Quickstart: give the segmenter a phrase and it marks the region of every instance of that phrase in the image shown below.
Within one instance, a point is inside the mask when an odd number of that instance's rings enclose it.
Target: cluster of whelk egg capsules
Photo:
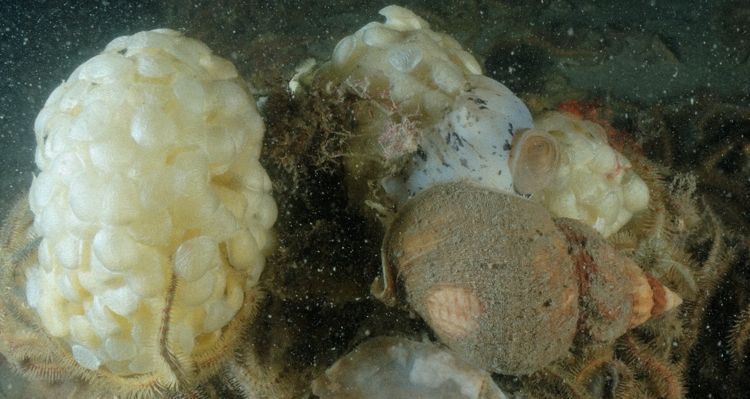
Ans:
[[[114,39],[103,52],[80,66],[51,95],[34,123],[37,140],[36,163],[39,169],[29,192],[29,206],[34,215],[33,231],[40,236],[37,263],[25,270],[26,303],[37,312],[44,332],[65,343],[83,375],[114,376],[135,380],[113,387],[133,394],[205,379],[219,367],[257,307],[260,296],[257,285],[271,242],[271,228],[277,215],[269,178],[258,160],[265,127],[245,86],[231,62],[213,55],[205,45],[171,30],[157,30]]]
[[[386,394],[376,377],[363,385],[361,375],[373,367],[408,376],[396,389],[419,392],[461,380],[453,397],[503,397],[486,372],[526,375],[560,358],[571,346],[578,325],[597,341],[606,342],[680,303],[680,298],[614,250],[605,239],[648,205],[648,190],[624,156],[611,148],[601,127],[566,114],[550,112],[534,120],[522,101],[503,85],[481,74],[480,64],[451,37],[432,31],[424,20],[405,8],[390,6],[381,10],[385,23],[372,22],[337,44],[330,62],[317,71],[316,80],[349,89],[369,104],[358,117],[359,129],[348,143],[350,156],[345,162],[353,202],[378,201],[384,194],[399,212],[390,220],[383,246],[383,276],[372,286],[377,297],[392,305],[401,286],[409,303],[454,355],[433,344],[383,340],[354,353],[383,350],[388,356],[361,356],[347,366],[339,363],[313,383],[313,392],[323,398],[336,398],[344,392],[362,392],[363,397]],[[239,341],[240,326],[250,321],[259,298],[257,283],[271,244],[271,228],[277,215],[269,178],[258,161],[264,125],[232,63],[212,55],[205,45],[166,29],[115,39],[102,54],[84,63],[52,94],[36,121],[38,173],[28,197],[39,237],[38,261],[25,271],[26,303],[36,311],[46,334],[65,343],[65,348],[92,380],[110,375],[148,380],[125,394],[199,383],[214,374],[227,351]],[[597,265],[587,268],[575,263],[583,256]],[[378,194],[364,189],[376,181]]]

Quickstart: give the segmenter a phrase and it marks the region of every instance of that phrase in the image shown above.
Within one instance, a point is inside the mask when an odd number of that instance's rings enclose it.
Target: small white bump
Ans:
[[[104,347],[110,357],[114,360],[119,361],[132,359],[137,353],[136,347],[132,340],[116,337],[110,337],[106,339]]]
[[[101,364],[101,361],[92,350],[81,345],[73,345],[71,349],[74,358],[82,367],[93,370],[98,370]]]
[[[194,281],[200,278],[208,271],[218,266],[220,262],[218,247],[217,243],[210,238],[205,236],[200,236],[184,242],[177,249],[174,256],[175,273],[180,277],[188,281]]]
[[[347,63],[351,58],[354,52],[356,45],[356,39],[352,36],[348,36],[339,41],[339,42],[334,49],[332,59],[335,65],[341,66]]]
[[[362,40],[367,46],[380,48],[384,48],[391,44],[399,41],[402,37],[401,33],[395,30],[389,29],[382,26],[374,26],[365,30],[362,35]]]
[[[388,60],[391,66],[393,66],[398,71],[406,73],[411,72],[422,61],[423,55],[422,50],[416,46],[405,45],[391,49],[388,54]]]
[[[134,241],[122,228],[106,228],[99,231],[95,236],[93,242],[93,250],[94,254],[104,267],[113,272],[123,271],[134,267],[137,263],[137,255],[140,249],[139,244]]]

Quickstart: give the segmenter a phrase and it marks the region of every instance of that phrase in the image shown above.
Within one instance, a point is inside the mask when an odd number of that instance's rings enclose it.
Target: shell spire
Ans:
[[[657,279],[647,274],[646,274],[650,287],[653,293],[653,299],[654,301],[653,306],[650,311],[650,316],[653,317],[658,316],[671,310],[682,304],[683,301],[681,297],[676,293],[660,283]],[[633,324],[630,326],[634,327],[640,324]]]

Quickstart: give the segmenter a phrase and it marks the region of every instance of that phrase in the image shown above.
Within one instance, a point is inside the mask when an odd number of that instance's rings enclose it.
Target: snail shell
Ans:
[[[620,254],[595,230],[572,219],[554,219],[540,204],[515,196],[489,190],[464,182],[433,186],[410,200],[398,214],[386,234],[383,245],[383,281],[376,281],[372,291],[388,304],[396,301],[396,277],[402,283],[407,301],[427,322],[441,341],[473,364],[498,373],[519,375],[532,373],[566,354],[572,345],[577,330],[596,341],[612,341],[632,328],[680,304],[680,298],[653,278],[645,274],[632,260]]]
[[[488,190],[464,183],[448,183],[427,189],[408,202],[396,218],[385,237],[384,252],[385,285],[382,294],[386,299],[393,294],[392,271],[396,271],[405,288],[408,302],[427,322],[442,341],[472,363],[485,369],[507,374],[525,374],[533,372],[565,354],[572,343],[578,318],[578,288],[572,260],[568,255],[566,239],[541,205],[518,197]]]

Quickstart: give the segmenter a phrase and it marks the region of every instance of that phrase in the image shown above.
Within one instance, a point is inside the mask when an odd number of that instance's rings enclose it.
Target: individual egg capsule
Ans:
[[[217,243],[209,237],[205,236],[199,236],[183,242],[176,250],[174,256],[174,271],[177,276],[188,281],[194,281],[203,276],[206,272],[219,266],[221,262]]]
[[[112,272],[119,272],[133,268],[137,265],[138,258],[132,254],[139,254],[141,250],[141,246],[128,235],[124,228],[118,227],[110,227],[99,230],[96,234],[93,239],[92,247],[94,255],[106,269]]]
[[[385,27],[381,23],[362,30],[362,40],[366,46],[383,48],[391,44],[400,41],[403,35],[399,31]]]

